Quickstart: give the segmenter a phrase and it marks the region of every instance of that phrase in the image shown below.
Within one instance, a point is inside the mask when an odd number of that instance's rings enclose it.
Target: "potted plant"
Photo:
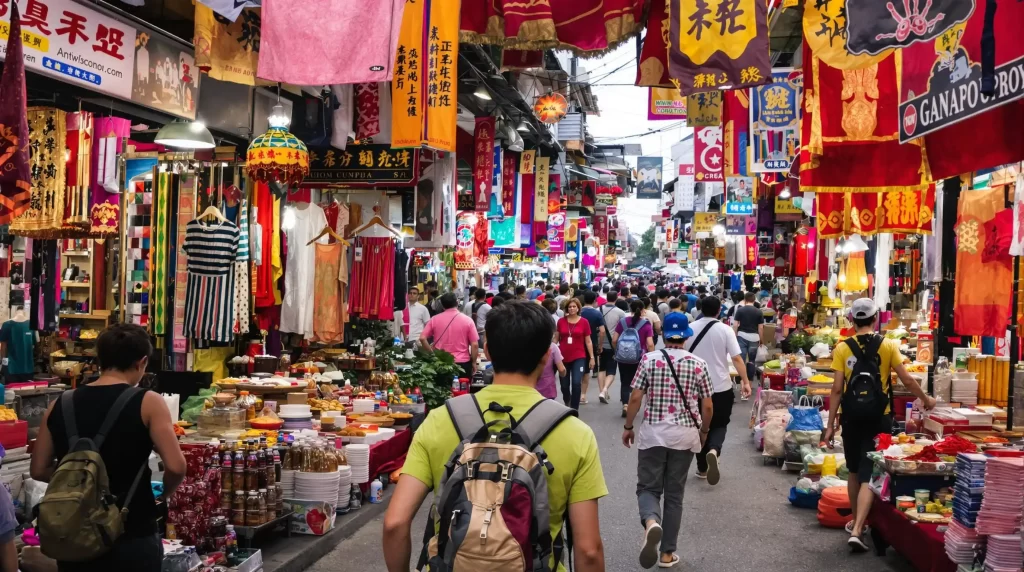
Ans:
[[[440,350],[428,352],[420,348],[407,364],[411,368],[398,373],[401,389],[408,394],[418,387],[428,409],[444,406],[446,400],[451,397],[451,387],[453,378],[463,374],[462,369],[458,366],[450,353]]]

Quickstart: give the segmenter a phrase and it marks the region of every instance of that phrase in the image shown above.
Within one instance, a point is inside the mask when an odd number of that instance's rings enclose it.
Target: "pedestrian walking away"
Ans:
[[[720,313],[721,303],[716,296],[706,296],[700,303],[700,310],[704,317],[692,324],[696,336],[686,342],[686,349],[706,362],[715,392],[713,398],[716,414],[711,420],[709,436],[697,457],[697,478],[706,478],[711,485],[717,485],[721,476],[719,464],[734,401],[734,389],[729,367],[731,361],[741,379],[741,396],[748,397],[751,393],[751,388],[736,336],[733,330],[715,318]]]
[[[636,374],[638,366],[643,355],[647,352],[653,352],[655,348],[654,330],[650,322],[643,318],[644,304],[638,300],[634,300],[630,305],[631,315],[622,318],[616,326],[613,336],[612,344],[615,349],[614,357],[619,370],[620,386],[620,400],[622,404],[622,416],[625,417],[631,391],[631,383]]]
[[[684,342],[694,334],[683,313],[670,313],[665,320],[666,349],[644,354],[632,384],[622,439],[626,448],[637,445],[637,499],[641,525],[644,531],[638,560],[643,568],[670,568],[678,563],[677,544],[683,509],[683,501],[689,468],[696,452],[700,451],[709,434],[710,422],[714,415],[713,388],[707,363],[684,349]],[[646,397],[646,407],[638,428],[634,430],[634,421]]]
[[[618,292],[613,289],[606,292],[607,302],[600,308],[604,321],[606,335],[603,338],[599,358],[599,370],[598,379],[600,391],[599,396],[603,404],[609,400],[608,390],[615,379],[617,369],[612,342],[613,333],[620,320],[626,316],[626,312],[617,306],[618,298]]]

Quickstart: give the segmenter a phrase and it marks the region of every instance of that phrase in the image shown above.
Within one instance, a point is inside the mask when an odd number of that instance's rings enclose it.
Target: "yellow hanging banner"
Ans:
[[[427,146],[440,151],[455,152],[458,108],[457,97],[457,75],[459,42],[460,0],[433,0],[429,2],[430,12],[428,21],[426,91],[426,125],[424,142]],[[407,1],[406,9],[415,4]]]
[[[392,123],[391,144],[392,148],[419,148],[423,140],[424,88],[424,61],[422,52],[423,34],[425,22],[425,2],[407,2],[403,14],[396,52],[392,88]]]
[[[718,217],[718,213],[695,213],[691,229],[693,233],[711,233],[717,221]]]
[[[526,150],[521,153],[520,164],[520,168],[519,170],[520,174],[534,174],[536,155],[536,150]]]
[[[550,158],[546,157],[538,157],[535,162],[536,168],[534,200],[534,221],[541,221],[547,220],[548,214],[548,192],[549,178]]]

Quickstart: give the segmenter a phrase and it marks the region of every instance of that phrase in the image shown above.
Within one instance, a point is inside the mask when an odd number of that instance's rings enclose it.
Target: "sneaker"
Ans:
[[[748,396],[741,396],[740,400],[744,402],[749,401],[750,397]]]
[[[605,393],[601,392],[603,393],[599,393],[598,397],[601,404],[608,404],[609,402],[608,397]]]
[[[852,520],[846,524],[844,528],[847,533],[852,535],[854,523]],[[862,528],[862,534],[866,534],[870,531],[870,527],[866,524]]]
[[[704,479],[705,481],[708,477],[707,476],[707,472],[697,472],[695,476],[700,479]]]
[[[660,555],[658,550],[662,537],[663,531],[660,524],[652,522],[646,528],[639,558],[639,562],[642,567],[646,569],[650,569],[658,563]]]
[[[868,551],[868,546],[862,541],[860,537],[856,536],[851,536],[848,540],[848,545],[854,553],[863,553]]]
[[[627,415],[627,406],[625,405],[623,405],[621,416],[623,418],[625,418]]]
[[[708,484],[711,485],[717,485],[720,480],[720,475],[718,453],[712,450],[707,453],[706,457],[708,466],[707,476]]]

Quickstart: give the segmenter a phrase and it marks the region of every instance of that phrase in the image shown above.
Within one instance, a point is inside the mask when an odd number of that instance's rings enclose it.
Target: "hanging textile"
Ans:
[[[0,225],[10,224],[13,218],[20,216],[29,209],[32,189],[29,149],[31,137],[27,119],[25,75],[22,37],[18,5],[11,7],[10,25],[5,53],[6,57],[0,82],[0,130],[5,134],[0,140]]]
[[[321,206],[311,203],[303,203],[289,209],[290,226],[284,232],[287,243],[284,296],[282,306],[280,331],[284,332],[300,334],[306,339],[311,339],[313,335],[313,305],[314,296],[315,256],[316,250],[309,242],[320,233],[327,224],[326,217]],[[321,237],[317,242],[326,243],[326,237]]]
[[[201,4],[206,6],[211,12],[215,12],[220,16],[230,22],[235,22],[242,13],[252,11],[247,8],[254,7],[259,7],[261,3],[259,0],[198,0],[197,7]],[[137,5],[143,5],[140,1]]]
[[[66,115],[66,135],[65,146],[67,150],[65,165],[65,180],[66,186],[63,218],[61,232],[61,236],[86,236],[92,225],[89,216],[89,192],[91,180],[90,170],[92,162],[91,155],[93,144],[93,114],[89,112],[73,112]]]
[[[195,9],[195,65],[214,79],[246,85],[268,85],[274,83],[257,79],[256,74],[259,58],[261,18],[259,9],[249,9],[241,10],[238,19],[232,18],[228,21],[217,17],[209,7],[196,2]]]
[[[861,69],[877,63],[892,54],[893,50],[887,50],[875,55],[853,55],[847,50],[846,43],[847,33],[846,2],[816,1],[812,2],[803,2],[804,6],[802,22],[805,46],[809,46],[815,57],[819,58],[828,65],[838,69],[847,70]]]
[[[894,191],[882,193],[863,192],[817,193],[817,229],[821,238],[836,238],[851,234],[872,235],[877,233],[892,232],[918,234],[931,234],[936,202],[934,185],[930,185],[925,191]]]
[[[358,83],[354,87],[357,114],[355,139],[361,140],[373,137],[380,132],[380,106],[378,86],[377,81],[367,83]]]
[[[367,82],[390,81],[393,75],[394,58],[405,0],[385,0],[361,4],[357,7],[329,0],[305,0],[298,4],[291,0],[264,0],[262,4],[261,39],[258,72],[259,78],[301,85],[328,85]]]
[[[92,157],[92,175],[89,210],[90,222],[90,236],[97,238],[109,237],[117,234],[120,208],[120,194],[118,171],[118,155],[122,150],[123,140],[130,136],[131,120],[117,117],[95,117],[94,122]]]
[[[337,104],[332,113],[331,146],[344,151],[347,145],[348,139],[353,133],[355,106],[354,108],[353,84],[340,84],[330,86]]]
[[[362,258],[354,261],[351,276],[351,289],[349,293],[349,314],[368,319],[392,320],[394,316],[393,296],[395,275],[394,270],[395,246],[389,237],[356,237],[353,247],[362,249]]]
[[[249,332],[250,312],[250,282],[247,278],[249,270],[250,249],[249,226],[249,202],[243,198],[239,204],[237,224],[239,231],[239,246],[234,265],[234,272],[235,276],[233,301],[234,305],[234,318],[233,331],[237,334],[245,334]]]
[[[331,244],[315,243],[315,266],[313,314],[313,335],[311,340],[327,343],[338,343],[344,341],[344,325],[348,320],[345,304],[347,280],[347,250],[344,244],[336,242]]]
[[[466,2],[461,6],[460,41],[477,44],[494,44],[513,49],[528,50],[551,49],[567,49],[579,55],[594,56],[608,52],[640,31],[642,23],[643,0],[581,0],[570,2],[521,2],[514,0],[497,0],[493,2]]]
[[[150,273],[149,280],[150,286],[151,332],[156,336],[165,335],[168,321],[168,287],[170,275],[168,277],[170,234],[170,199],[173,192],[171,187],[174,181],[174,174],[166,172],[158,174],[153,196],[153,214],[151,228]]]
[[[232,329],[233,320],[234,266],[239,244],[239,228],[231,222],[207,222],[196,219],[186,225],[186,237],[183,249],[188,256],[187,263],[188,277],[185,310],[185,332],[188,337],[211,342],[229,342],[233,340]]]
[[[986,240],[985,225],[994,219],[997,213],[1003,210],[1005,202],[1003,188],[963,191],[960,196],[958,209],[959,215],[955,229],[957,237],[957,267],[955,287],[954,328],[956,335],[974,335],[1000,337],[1004,335],[1008,321],[1012,284],[1012,270],[1010,265],[1001,260],[984,263],[983,258],[987,245]]]
[[[180,354],[186,353],[188,346],[187,337],[185,333],[185,310],[187,298],[187,285],[188,281],[187,256],[184,251],[184,246],[187,234],[187,225],[195,216],[195,201],[197,177],[192,173],[186,173],[180,176],[178,188],[176,215],[177,219],[176,226],[175,249],[173,255],[175,259],[175,275],[173,297],[172,352]]]
[[[649,9],[645,35],[638,63],[635,85],[643,87],[656,87],[678,89],[669,76],[668,54],[669,46],[669,17],[667,0],[652,0]]]
[[[11,234],[43,238],[48,237],[55,237],[59,234],[63,224],[66,179],[65,175],[64,144],[66,140],[66,112],[52,108],[34,107],[28,110],[28,122],[30,135],[32,186],[30,208],[12,222],[10,229]]]
[[[924,137],[927,162],[933,180],[955,177],[971,171],[985,169],[1024,160],[1024,129],[1006,128],[1010,126],[1024,124],[1024,100],[1018,100],[956,123]],[[970,149],[971,153],[964,153],[963,149]]]
[[[890,275],[890,258],[894,242],[892,234],[884,233],[878,235],[876,239],[877,248],[874,273],[876,286],[874,290],[874,299],[876,306],[880,309],[886,309],[890,301],[889,291]]]
[[[739,176],[748,176],[748,146],[750,134],[750,99],[747,90],[730,90],[722,92],[724,99],[722,112],[723,132],[723,173],[724,177]]]

